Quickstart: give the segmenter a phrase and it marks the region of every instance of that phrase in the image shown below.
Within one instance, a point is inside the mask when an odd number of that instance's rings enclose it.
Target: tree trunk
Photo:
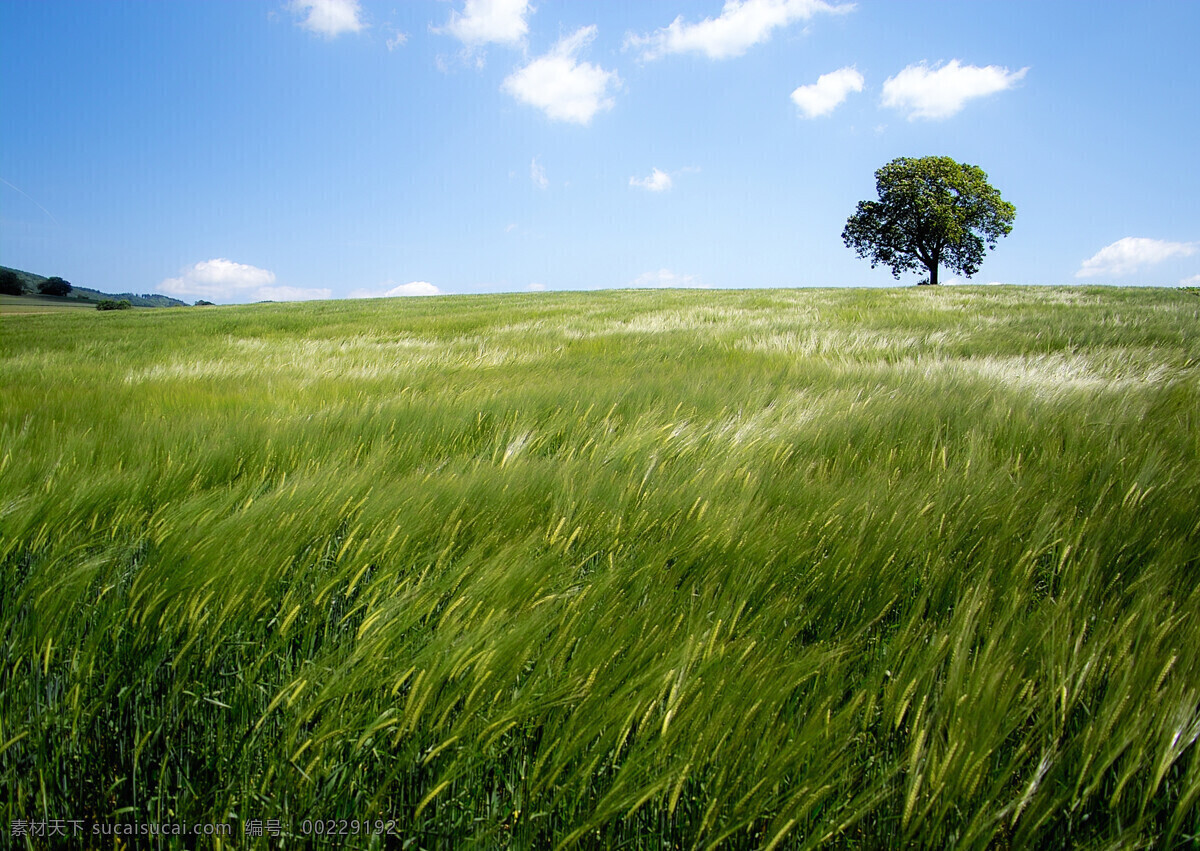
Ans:
[[[928,267],[929,271],[929,277],[927,281],[923,281],[920,283],[934,286],[938,286],[938,272],[939,264],[934,264]]]

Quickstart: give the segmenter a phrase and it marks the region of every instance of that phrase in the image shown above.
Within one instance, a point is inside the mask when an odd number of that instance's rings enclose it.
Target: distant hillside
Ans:
[[[111,294],[84,287],[72,286],[72,296],[76,296],[83,300],[94,301],[99,301],[103,299],[127,299],[134,307],[182,307],[191,306],[186,302],[160,294],[150,293],[141,294],[125,293],[117,293]]]
[[[0,265],[0,271],[13,271],[21,280],[26,293],[37,293],[37,285],[48,279],[46,277]]]
[[[90,303],[94,303],[106,299],[126,299],[135,307],[180,307],[189,306],[187,302],[160,294],[150,293],[141,294],[127,293],[107,293],[91,288],[79,286],[72,283],[72,293],[64,299]],[[9,270],[15,272],[21,280],[26,293],[35,295],[38,291],[38,285],[47,279],[47,277],[1,265],[0,270]]]

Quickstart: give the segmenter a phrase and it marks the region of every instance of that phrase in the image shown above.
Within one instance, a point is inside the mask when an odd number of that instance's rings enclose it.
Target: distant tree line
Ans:
[[[61,277],[55,276],[40,281],[36,286],[37,292],[43,295],[62,297],[69,295],[72,289],[72,284]],[[25,292],[23,280],[16,271],[6,268],[0,270],[0,294],[21,296]]]
[[[53,276],[38,284],[38,290],[40,294],[58,297],[64,297],[70,294],[72,286],[69,282],[58,276]]]
[[[0,294],[18,296],[23,294],[23,285],[21,279],[14,271],[8,269],[0,270]]]
[[[34,293],[48,296],[63,297],[71,296],[83,302],[97,304],[108,302],[115,304],[127,302],[130,307],[167,307],[186,306],[186,302],[159,294],[151,293],[134,294],[128,292],[112,294],[75,286],[60,276],[45,278],[18,270],[0,266],[0,295],[19,296]],[[201,299],[197,305],[211,304]],[[107,305],[103,309],[117,309]]]

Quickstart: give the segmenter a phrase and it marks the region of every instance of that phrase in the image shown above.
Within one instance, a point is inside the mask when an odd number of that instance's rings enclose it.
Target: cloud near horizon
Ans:
[[[223,257],[198,262],[182,271],[178,277],[164,279],[159,286],[164,294],[225,301],[287,301],[321,299],[329,298],[333,293],[327,288],[301,288],[286,286],[275,286],[276,276],[272,271],[246,264],[236,263]]]
[[[561,38],[549,52],[515,71],[503,81],[502,90],[522,102],[540,109],[552,120],[587,125],[598,111],[612,108],[615,102],[608,90],[620,85],[620,79],[616,71],[607,71],[588,62],[580,62],[576,55],[594,40],[598,28],[594,25],[589,25]]]
[[[328,299],[332,297],[332,290],[328,288],[303,288],[285,286],[281,287],[262,287],[254,293],[254,301],[303,301]]]
[[[1133,274],[1146,266],[1154,265],[1174,257],[1190,256],[1197,251],[1197,242],[1184,243],[1137,237],[1125,237],[1105,247],[1089,258],[1083,261],[1080,268],[1075,274],[1076,279],[1103,275],[1122,276]]]
[[[425,281],[415,281],[395,286],[391,286],[395,282],[388,280],[382,286],[391,288],[384,290],[373,290],[357,289],[351,292],[349,297],[358,299],[396,297],[426,296],[441,295],[441,291],[437,286]]]
[[[791,94],[791,98],[804,114],[807,119],[828,115],[853,92],[861,92],[865,82],[864,77],[851,65],[820,76],[816,83],[796,88]]]
[[[678,274],[665,267],[656,271],[645,272],[630,282],[629,287],[670,288],[708,288],[708,285],[701,283],[695,275],[684,275]]]
[[[888,78],[883,85],[882,106],[908,111],[907,120],[924,119],[938,120],[950,117],[962,110],[968,101],[1012,88],[1027,75],[1028,67],[1013,71],[1001,66],[991,65],[984,67],[964,65],[955,59],[947,63],[931,67],[925,62],[909,65],[893,77]]]
[[[647,35],[626,34],[625,48],[639,48],[641,61],[651,61],[670,54],[687,53],[700,53],[711,59],[725,59],[742,55],[751,47],[768,40],[775,29],[785,27],[797,21],[807,20],[819,13],[838,14],[851,11],[855,6],[851,3],[834,5],[822,0],[726,0],[719,16],[707,18],[694,24],[685,24],[682,16],[676,17],[671,24]]]
[[[307,15],[298,25],[327,38],[333,38],[345,32],[360,32],[365,26],[361,19],[361,10],[358,0],[293,0],[287,6],[295,15]]]

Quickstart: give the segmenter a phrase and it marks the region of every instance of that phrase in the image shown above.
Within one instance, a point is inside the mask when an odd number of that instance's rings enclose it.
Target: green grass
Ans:
[[[1172,290],[956,287],[930,290],[546,293],[162,311],[70,312],[6,319],[0,339],[0,799],[5,818],[200,822],[275,819],[296,837],[306,819],[394,819],[410,847],[1083,848],[1188,846],[1200,832],[1200,299]],[[340,840],[344,847],[383,847],[361,835]]]
[[[66,310],[96,309],[95,303],[66,298],[26,294],[21,296],[0,295],[0,315],[11,315],[36,314]]]

